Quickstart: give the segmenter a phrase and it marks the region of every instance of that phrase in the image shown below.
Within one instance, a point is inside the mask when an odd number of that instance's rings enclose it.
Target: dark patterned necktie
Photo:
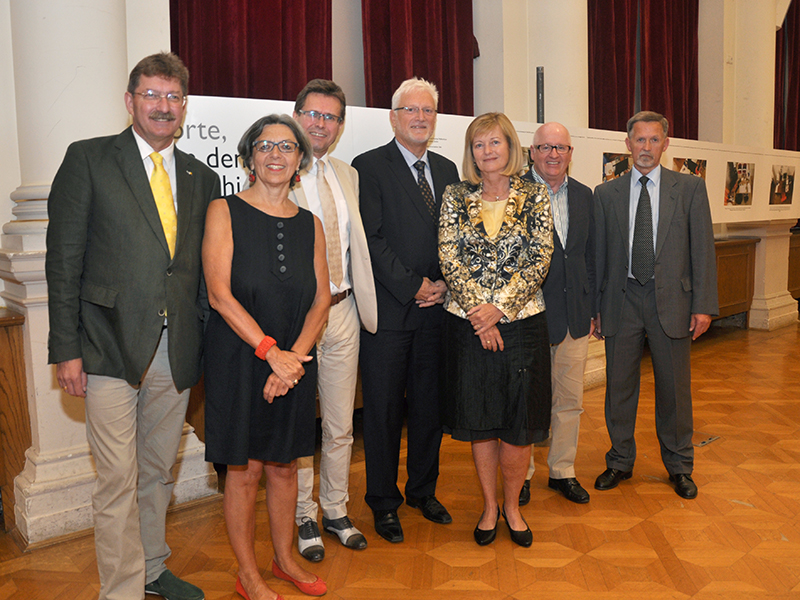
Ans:
[[[434,220],[437,219],[435,203],[431,189],[425,176],[425,161],[420,160],[413,164],[418,172],[418,184],[423,197],[430,213]]]
[[[653,221],[652,214],[651,199],[647,187],[648,177],[642,176],[639,180],[641,184],[641,190],[636,212],[632,250],[631,273],[641,285],[645,285],[654,275]]]

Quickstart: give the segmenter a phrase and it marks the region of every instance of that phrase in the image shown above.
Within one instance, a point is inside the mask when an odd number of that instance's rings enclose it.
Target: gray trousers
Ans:
[[[612,445],[606,456],[607,467],[627,471],[632,470],[636,457],[636,447],[634,435],[639,398],[641,374],[640,370],[645,338],[651,351],[655,383],[655,422],[663,462],[669,474],[692,474],[694,451],[692,444],[693,427],[690,360],[691,336],[674,339],[665,334],[659,322],[656,304],[655,281],[651,280],[643,286],[633,279],[628,279],[620,328],[616,334],[605,338],[607,380],[605,402],[606,423]]]

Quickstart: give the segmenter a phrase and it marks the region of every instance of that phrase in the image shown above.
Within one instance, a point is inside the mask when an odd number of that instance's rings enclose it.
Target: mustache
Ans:
[[[174,121],[176,117],[170,112],[162,112],[157,110],[153,110],[149,115],[150,119],[158,121]]]

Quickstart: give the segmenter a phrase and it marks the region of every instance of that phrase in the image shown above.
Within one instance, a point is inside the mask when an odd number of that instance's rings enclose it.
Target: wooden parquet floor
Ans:
[[[455,519],[450,526],[435,525],[405,505],[399,511],[405,532],[405,542],[394,546],[375,535],[370,511],[364,502],[364,463],[359,438],[352,465],[350,515],[369,540],[367,551],[351,552],[326,536],[326,559],[311,569],[328,581],[330,599],[608,599],[751,599],[800,597],[800,359],[800,328],[797,324],[772,332],[712,328],[693,348],[695,443],[716,436],[717,440],[696,449],[695,479],[701,492],[695,501],[685,501],[674,493],[660,460],[653,419],[652,369],[645,365],[637,431],[639,455],[632,478],[613,490],[601,493],[593,489],[594,478],[603,470],[608,441],[603,415],[603,387],[587,391],[576,465],[578,478],[592,494],[589,505],[574,505],[547,488],[546,448],[535,449],[539,469],[532,484],[532,502],[522,510],[534,532],[534,544],[529,550],[514,546],[501,522],[497,540],[488,547],[477,547],[471,535],[482,508],[468,444],[444,439],[441,454],[441,475],[437,494]],[[86,536],[22,554],[8,535],[0,535],[0,599],[92,600],[99,589],[92,536]],[[176,573],[203,588],[209,600],[239,598],[233,591],[237,566],[226,535],[219,498],[168,515],[168,541],[174,552],[167,565]],[[257,519],[257,552],[266,574],[271,560],[268,521],[261,491]],[[268,575],[267,582],[287,599],[304,598],[295,588]]]

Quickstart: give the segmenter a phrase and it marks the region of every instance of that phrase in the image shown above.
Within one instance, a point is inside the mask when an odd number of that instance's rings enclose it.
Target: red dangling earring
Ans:
[[[251,185],[255,182],[256,178],[255,174],[254,172],[250,172],[249,177],[249,181]]]

